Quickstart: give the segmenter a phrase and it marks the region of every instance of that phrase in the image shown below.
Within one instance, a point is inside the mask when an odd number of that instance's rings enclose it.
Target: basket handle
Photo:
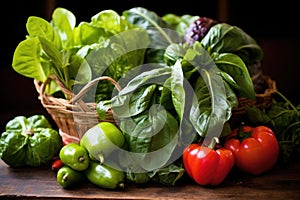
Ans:
[[[39,93],[40,93],[42,97],[41,98],[42,103],[44,103],[44,98],[43,98],[46,87],[46,85],[50,83],[51,80],[55,80],[55,81],[58,85],[64,94],[67,94],[71,99],[67,102],[72,103],[78,103],[82,109],[82,110],[86,111],[90,111],[90,110],[84,103],[81,99],[88,91],[89,89],[100,81],[103,80],[107,80],[111,82],[115,86],[118,91],[121,91],[122,89],[120,85],[115,80],[110,77],[106,76],[102,76],[95,79],[91,81],[80,90],[78,94],[76,94],[76,95],[66,88],[59,78],[55,75],[53,74],[49,76],[48,77],[41,85]],[[36,80],[33,82],[37,85],[38,85],[38,81]]]
[[[119,91],[123,90],[122,89],[120,85],[115,80],[108,76],[103,76],[96,78],[91,81],[80,90],[79,93],[74,96],[73,97],[70,101],[71,103],[75,103],[79,100],[87,93],[89,89],[100,81],[103,80],[107,80],[111,82],[116,88]]]
[[[62,82],[56,75],[52,74],[46,79],[46,80],[42,86],[41,89],[42,92],[44,92],[47,84],[50,83],[51,80],[55,80],[55,81],[63,92],[63,93],[68,95],[72,97],[72,96],[76,95],[70,91],[70,90],[66,88]]]
[[[64,94],[65,94],[71,97],[75,96],[75,94],[68,90],[56,75],[52,74],[51,76],[50,74],[44,82],[41,82],[36,79],[34,79],[34,83],[38,92],[40,95],[40,97],[42,104],[45,104],[45,94],[46,86],[51,82],[49,81],[54,80],[58,85]]]

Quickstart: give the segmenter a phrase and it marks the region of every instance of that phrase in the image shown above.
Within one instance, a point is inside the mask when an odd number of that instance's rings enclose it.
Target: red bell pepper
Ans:
[[[184,149],[182,157],[183,161],[184,167],[187,173],[194,181],[200,185],[210,185],[214,186],[218,185],[223,182],[234,165],[234,157],[233,153],[229,150],[221,147],[215,150],[213,147],[215,143],[214,140],[219,139],[214,137],[212,142],[209,146],[205,146],[199,143],[191,144]]]
[[[273,168],[277,161],[279,156],[279,145],[276,137],[273,131],[269,128],[265,126],[249,127],[251,126],[244,126],[234,129],[225,139],[224,147],[233,151],[235,158],[235,164],[239,169],[243,171],[254,175],[258,175],[268,171]]]

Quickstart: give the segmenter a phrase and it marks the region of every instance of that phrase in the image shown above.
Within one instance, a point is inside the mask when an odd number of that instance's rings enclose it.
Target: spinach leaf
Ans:
[[[123,12],[123,16],[131,23],[136,25],[142,28],[147,31],[151,39],[152,44],[151,46],[165,47],[170,44],[175,42],[172,40],[164,28],[168,28],[166,23],[154,12],[153,12],[141,7],[136,7]]]
[[[137,115],[149,108],[149,106],[153,93],[154,93],[157,86],[154,84],[149,84],[151,85],[146,85],[139,88],[131,95],[121,96],[117,99],[113,99],[113,110],[115,114],[119,117],[128,117]],[[115,100],[118,100],[121,104],[120,108],[116,106]]]
[[[39,17],[31,16],[30,16],[27,21],[26,26],[29,37],[39,37],[44,38],[49,41],[52,42],[56,49],[60,50],[62,49],[61,40],[61,39],[59,35],[55,30],[51,24],[47,21]]]
[[[78,46],[85,49],[85,50],[90,48],[89,47],[85,45],[92,45],[92,47],[94,47],[98,45],[98,43],[105,41],[105,39],[113,35],[109,32],[104,29],[105,28],[95,26],[93,25],[89,22],[81,22],[78,26],[74,28],[73,33],[74,36],[73,37],[74,46]]]
[[[230,119],[231,113],[231,104],[227,101],[223,83],[220,79],[220,77],[216,76],[214,70],[203,69],[202,76],[198,78],[195,88],[195,95],[193,99],[190,114],[190,120],[193,125],[200,136],[205,137],[203,136],[209,135],[210,137],[215,136],[220,136],[215,134],[221,133],[224,123]]]
[[[119,15],[116,11],[109,9],[107,10],[103,10],[98,13],[91,18],[91,24],[96,27],[100,27],[105,29],[106,31],[110,32],[114,35],[124,31],[129,30],[134,28],[131,23],[130,23],[125,19]]]
[[[190,25],[191,24],[197,19],[199,18],[199,16],[195,16],[187,14],[180,16],[177,15],[173,13],[169,13],[162,16],[162,18],[169,26],[170,27],[178,32],[180,36],[184,36],[186,31]]]
[[[186,70],[184,74],[185,80],[189,80],[190,85],[194,88],[194,94],[188,93],[185,98],[187,98],[185,105],[180,105],[185,107],[186,112],[190,112],[188,117],[194,128],[196,129],[200,136],[205,136],[207,132],[211,127],[216,126],[216,128],[221,128],[226,121],[228,121],[231,115],[231,109],[237,106],[237,97],[234,92],[224,80],[220,76],[223,72],[216,66],[211,56],[206,51],[199,42],[195,42],[191,47],[178,44],[174,44],[169,46],[165,53],[165,57],[168,63],[171,63],[178,59],[181,59],[182,66],[182,70]],[[191,105],[186,104],[193,98]],[[191,89],[185,88],[184,91],[187,92]],[[189,122],[185,120],[185,125],[189,125]],[[193,78],[190,77],[194,74]],[[215,120],[210,120],[212,118]]]
[[[126,86],[115,96],[111,100],[111,104],[115,115],[119,117],[129,117],[138,114],[148,108],[149,102],[156,87],[156,85],[163,85],[167,78],[169,78],[171,73],[171,68],[167,67],[160,67],[147,71],[143,72],[138,75],[130,80]],[[141,96],[145,96],[142,99]],[[99,106],[99,112],[101,113]]]
[[[230,53],[221,53],[223,54],[212,53],[212,58],[219,69],[225,72],[231,76],[234,80],[237,83],[238,87],[234,87],[236,88],[238,97],[245,97],[249,99],[255,99],[255,93],[253,83],[247,68],[246,66],[240,57],[234,54]],[[231,84],[232,86],[232,82],[230,81]]]
[[[56,31],[60,36],[63,47],[65,49],[73,46],[73,31],[76,25],[76,18],[73,13],[68,10],[64,8],[58,8],[54,10],[52,16],[52,21],[54,25]]]
[[[42,65],[40,56],[41,48],[40,43],[38,38],[28,38],[28,39],[21,41],[16,48],[14,53],[13,58],[12,66],[15,71],[24,76],[35,79],[39,81],[45,81],[50,74],[51,72],[51,66],[47,65]]]
[[[241,28],[224,23],[220,23],[211,27],[207,34],[201,41],[204,48],[211,52],[224,53],[233,53],[241,57],[244,62],[247,66],[255,63],[262,60],[263,56],[263,52],[261,48],[254,39],[242,30]]]
[[[168,45],[175,43],[181,43],[182,39],[178,33],[169,27],[167,23],[159,16],[154,12],[153,12],[141,7],[135,7],[123,12],[123,17],[131,23],[147,31],[150,39],[150,43],[149,48],[146,52],[146,61],[149,63],[164,63],[163,54]]]
[[[149,177],[154,181],[161,183],[168,186],[174,186],[177,180],[181,178],[183,175],[185,171],[183,167],[176,164],[177,163],[173,163],[163,168],[159,168],[150,172],[148,172]]]
[[[172,71],[170,79],[170,83],[172,94],[172,100],[173,104],[178,116],[179,116],[180,122],[180,124],[184,116],[185,107],[186,103],[185,89],[183,83],[184,85],[184,75],[181,66],[180,61],[182,60],[178,60],[172,68]]]
[[[189,44],[185,43],[182,43],[178,44],[172,44],[167,47],[165,52],[164,54],[164,58],[165,62],[169,65],[173,65],[175,64],[177,60],[182,60],[182,62],[185,62],[182,59],[190,47]],[[183,63],[181,64],[183,65]]]
[[[128,150],[134,154],[132,154],[134,162],[142,168],[148,171],[163,167],[167,164],[172,155],[172,153],[176,146],[178,138],[177,137],[178,124],[176,119],[164,109],[158,105],[157,106],[153,105],[151,109],[147,110],[140,114],[129,118],[125,118],[120,121],[120,129],[124,132],[128,146]]]

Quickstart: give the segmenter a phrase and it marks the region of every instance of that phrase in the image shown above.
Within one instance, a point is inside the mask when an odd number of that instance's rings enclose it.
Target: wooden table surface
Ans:
[[[295,163],[284,167],[277,165],[273,170],[266,174],[259,176],[253,176],[235,172],[230,174],[222,184],[215,188],[199,186],[195,184],[188,178],[183,178],[173,187],[167,186],[163,186],[159,184],[143,185],[127,185],[123,191],[111,191],[102,189],[95,186],[88,182],[77,188],[70,190],[63,189],[56,181],[56,176],[54,171],[47,167],[33,168],[24,168],[14,169],[9,167],[0,159],[0,199],[91,199],[223,199],[249,199],[253,198],[274,200],[275,199],[300,199],[300,163]]]

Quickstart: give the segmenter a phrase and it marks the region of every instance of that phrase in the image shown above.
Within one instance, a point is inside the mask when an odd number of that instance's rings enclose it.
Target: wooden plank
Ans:
[[[267,174],[257,177],[240,173],[231,173],[223,183],[217,187],[205,187],[195,184],[192,180],[187,177],[183,178],[173,187],[158,184],[138,185],[127,185],[124,190],[116,191],[112,191],[99,188],[87,182],[77,188],[67,190],[62,188],[56,181],[56,175],[51,169],[46,167],[36,168],[24,168],[14,169],[9,167],[0,160],[0,199],[18,198],[23,199],[53,199],[57,198],[62,199],[220,199],[247,199],[251,198],[268,199],[300,199],[300,163],[296,163],[287,167],[279,166]]]

